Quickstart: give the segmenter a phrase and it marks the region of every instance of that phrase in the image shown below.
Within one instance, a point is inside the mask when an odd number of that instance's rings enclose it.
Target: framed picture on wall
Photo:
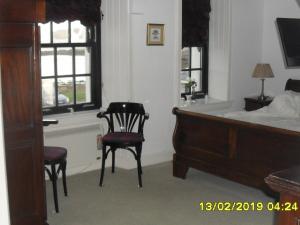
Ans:
[[[164,45],[164,24],[147,24],[147,45]]]

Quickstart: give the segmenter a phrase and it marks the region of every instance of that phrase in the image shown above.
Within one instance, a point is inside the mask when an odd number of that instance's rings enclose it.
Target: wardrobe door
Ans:
[[[42,124],[41,101],[41,89],[39,67],[39,35],[37,23],[0,23],[0,53],[1,75],[3,107],[4,131],[8,186],[9,201],[11,225],[40,225],[44,224],[45,211],[43,161],[43,137]]]

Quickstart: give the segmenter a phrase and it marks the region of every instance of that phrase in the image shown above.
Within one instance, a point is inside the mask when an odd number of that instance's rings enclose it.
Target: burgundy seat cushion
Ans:
[[[61,160],[65,158],[67,154],[67,150],[66,149],[62,147],[50,146],[45,146],[44,149],[44,159],[46,164],[49,163],[53,163],[57,161]]]
[[[118,145],[134,145],[138,143],[140,143],[144,141],[144,139],[142,135],[137,133],[121,132],[113,132],[115,133],[110,133],[106,134],[103,138],[103,144],[111,145],[109,144]]]

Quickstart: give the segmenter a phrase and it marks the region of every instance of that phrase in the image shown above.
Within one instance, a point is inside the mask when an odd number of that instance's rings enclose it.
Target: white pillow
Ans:
[[[299,117],[299,111],[297,103],[294,97],[289,93],[285,93],[275,97],[271,104],[269,105],[268,110],[270,113],[277,114],[280,116],[289,117]],[[300,95],[299,97],[299,104],[300,102]]]
[[[293,96],[300,96],[300,92],[296,92],[291,90],[288,90],[284,92]]]
[[[284,93],[286,93],[292,96],[294,99],[296,106],[299,117],[300,115],[300,94],[299,92],[291,91],[293,90],[289,90]]]

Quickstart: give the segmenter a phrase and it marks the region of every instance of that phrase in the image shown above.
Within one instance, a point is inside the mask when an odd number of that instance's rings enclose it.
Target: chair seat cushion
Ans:
[[[62,147],[50,146],[45,146],[44,149],[44,158],[45,164],[57,163],[55,162],[65,159],[67,155],[67,151],[66,149]]]
[[[114,133],[109,133],[104,136],[103,139],[103,144],[111,145],[110,144],[118,145],[122,146],[123,145],[125,146],[134,145],[138,143],[140,143],[144,141],[144,139],[142,135],[138,133],[120,132],[112,132]]]

